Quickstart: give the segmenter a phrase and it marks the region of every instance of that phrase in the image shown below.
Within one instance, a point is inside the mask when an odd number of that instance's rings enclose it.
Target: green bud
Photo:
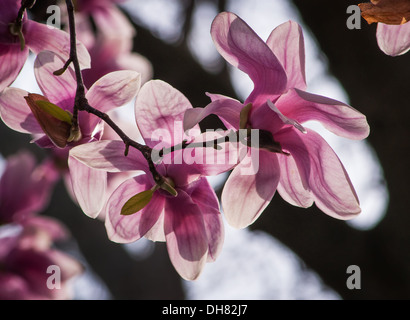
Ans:
[[[39,100],[35,102],[42,110],[57,119],[65,122],[69,124],[70,126],[72,123],[72,114],[62,109],[56,105],[48,101],[43,100]]]
[[[160,186],[160,188],[166,191],[170,194],[175,197],[179,194],[178,193],[175,189],[175,185],[173,181],[171,179],[167,178],[166,177],[164,181]]]

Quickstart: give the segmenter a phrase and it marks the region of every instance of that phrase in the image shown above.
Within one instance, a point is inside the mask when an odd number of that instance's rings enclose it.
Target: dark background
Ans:
[[[359,231],[325,215],[314,206],[308,209],[299,209],[288,204],[277,195],[263,214],[250,228],[266,231],[289,247],[312,269],[318,273],[325,283],[346,299],[410,299],[410,172],[409,168],[410,160],[410,112],[409,93],[410,53],[394,58],[385,55],[378,48],[375,35],[376,25],[368,25],[363,19],[361,30],[349,30],[346,26],[346,9],[349,5],[360,3],[351,1],[293,0],[306,24],[312,31],[329,62],[329,69],[343,85],[350,98],[350,103],[366,115],[371,128],[371,133],[368,140],[374,149],[382,165],[390,194],[390,201],[385,218],[373,229],[366,231]],[[184,294],[180,278],[171,266],[164,243],[156,243],[154,252],[147,259],[140,261],[133,260],[122,247],[108,240],[103,223],[86,217],[68,197],[63,184],[59,183],[54,192],[50,206],[44,214],[54,216],[66,224],[93,270],[103,279],[115,299],[184,299]],[[155,37],[143,27],[136,25],[138,35],[135,40],[135,50],[148,58],[154,66],[154,77],[168,82],[186,95],[194,106],[204,106],[209,102],[204,92],[215,92],[235,97],[226,67],[217,74],[209,74],[191,56],[184,37],[176,44],[167,44]],[[41,158],[46,154],[33,145],[28,144],[29,138],[11,130],[0,123],[0,149],[3,156],[14,153],[22,147],[29,149]],[[346,268],[352,264],[360,266],[362,277],[362,290],[348,290],[346,286]],[[180,21],[184,22],[185,35],[189,31],[194,1],[180,0],[185,9]],[[212,118],[203,125],[216,127],[220,124]],[[225,1],[214,1],[222,12],[225,7]],[[32,10],[37,14],[43,11],[39,3]]]

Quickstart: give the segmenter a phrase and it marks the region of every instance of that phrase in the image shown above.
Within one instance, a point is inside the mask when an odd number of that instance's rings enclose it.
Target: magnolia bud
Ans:
[[[48,99],[41,95],[28,93],[28,96],[24,97],[34,116],[44,132],[57,147],[64,148],[67,144],[67,142],[74,141],[77,137],[82,134],[78,132],[72,133],[72,120],[70,114],[64,110],[48,101]]]

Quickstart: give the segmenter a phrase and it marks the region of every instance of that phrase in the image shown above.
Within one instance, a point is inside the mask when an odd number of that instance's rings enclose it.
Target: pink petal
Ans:
[[[188,130],[196,125],[210,114],[214,114],[218,116],[221,120],[227,129],[239,129],[239,125],[240,113],[244,105],[238,101],[230,98],[226,98],[213,101],[204,108],[194,108],[186,110],[184,117],[184,131]]]
[[[152,228],[148,230],[144,237],[152,241],[157,242],[165,242],[166,240],[164,229],[164,219],[165,213],[163,210],[154,224]]]
[[[281,143],[282,147],[290,152],[296,163],[302,182],[310,189],[317,207],[327,214],[338,219],[348,219],[353,217],[360,213],[359,201],[347,173],[339,159],[332,149],[322,137],[312,130],[308,130],[307,134],[302,134],[295,130],[284,130],[274,137]]]
[[[125,216],[120,214],[122,208],[128,199],[129,199],[136,194],[151,188],[152,184],[146,175],[142,175],[127,180],[116,189],[108,200],[106,208],[107,208],[105,224],[108,236],[112,241],[122,243],[127,243],[135,241],[139,239],[147,233],[152,228],[159,218],[164,208],[164,198],[159,192],[155,192],[151,200],[147,206],[135,214]]]
[[[141,83],[145,83],[151,79],[153,75],[153,67],[150,61],[145,57],[139,54],[133,52],[129,53],[123,54],[118,58],[116,62],[119,70],[133,70],[139,72],[141,75]]]
[[[193,107],[184,95],[167,83],[159,80],[151,80],[142,87],[137,97],[135,105],[135,116],[140,132],[148,146],[153,147],[158,145],[158,141],[150,141],[157,136],[162,137],[162,142],[169,146],[178,144],[182,142],[184,138],[182,126],[183,122],[184,114],[186,110]]]
[[[49,51],[45,51],[38,54],[34,64],[34,70],[37,82],[42,92],[52,103],[57,105],[61,108],[71,111],[73,110],[74,101],[77,85],[75,74],[73,68],[70,66],[62,75],[58,76],[54,75],[53,72],[61,68],[65,62],[58,56],[54,53]]]
[[[251,95],[246,102],[252,102],[257,105],[264,103],[270,96],[282,93],[285,89],[287,80],[285,71],[278,60],[267,45],[260,38],[244,21],[232,13],[224,12],[218,15],[213,21],[211,29],[211,35],[218,51],[229,63],[238,68],[249,75],[255,86],[254,90]]]
[[[25,63],[27,59],[29,51],[27,47],[22,52],[19,45],[0,44],[0,92],[5,88],[9,86],[17,77]]]
[[[280,25],[274,29],[267,40],[267,44],[281,63],[286,72],[288,80],[287,87],[290,88],[297,88],[302,90],[306,90],[305,61],[305,53],[303,33],[301,27],[295,22],[289,21]]]
[[[410,23],[408,22],[401,25],[387,25],[382,23],[378,23],[376,32],[377,42],[381,50],[388,55],[392,56],[396,56],[404,54],[410,50]]]
[[[361,113],[350,106],[338,101],[322,96],[295,89],[290,89],[287,93],[283,95],[276,101],[276,105],[281,112],[288,117],[293,119],[301,123],[311,120],[316,120],[322,123],[324,127],[335,134],[346,138],[358,140],[366,138],[369,134],[370,129],[365,116]]]
[[[92,11],[92,15],[95,22],[98,30],[104,38],[120,38],[124,43],[131,42],[135,34],[135,29],[126,16],[114,5],[108,6],[100,6]],[[128,50],[130,49],[126,48]]]
[[[260,150],[259,155],[259,161],[252,161],[252,165],[256,174],[244,174],[246,166],[244,163],[240,163],[233,171],[225,184],[222,194],[222,205],[225,217],[230,225],[236,228],[245,228],[254,222],[268,205],[274,194],[279,181],[280,175],[278,160],[276,154]]]
[[[24,228],[34,228],[42,231],[47,233],[51,240],[55,241],[67,239],[69,235],[68,229],[57,219],[50,217],[41,215],[37,215],[27,219],[23,222]],[[35,236],[31,232],[27,232],[27,236]]]
[[[16,19],[19,9],[21,5],[21,1],[15,0],[4,0],[0,2],[0,21],[9,23]],[[26,20],[26,15],[25,17],[23,20]]]
[[[280,177],[279,184],[277,190],[278,192],[284,200],[293,205],[305,208],[310,207],[313,203],[313,197],[309,188],[306,182],[302,181],[297,165],[293,157],[279,154],[278,157],[280,169]]]
[[[72,157],[69,157],[68,162],[71,177],[73,192],[81,208],[86,215],[92,218],[96,218],[101,211],[105,203],[105,199],[107,183],[107,172],[91,168]]]
[[[235,144],[228,143],[218,143],[219,149],[215,150],[213,141],[227,135],[227,131],[216,131],[214,132],[206,132],[197,136],[191,141],[192,145],[197,144],[201,145],[200,147],[190,148],[186,148],[182,150],[178,150],[164,157],[164,163],[169,163],[167,167],[167,175],[173,179],[176,185],[180,186],[184,186],[199,178],[201,176],[210,176],[217,175],[232,169],[239,161],[239,153]],[[235,135],[234,143],[237,140]]]
[[[2,92],[0,94],[0,115],[5,124],[14,130],[20,132],[24,133],[39,134],[44,134],[40,126],[31,111],[24,98],[24,96],[28,96],[28,92],[17,88],[7,88]]]
[[[70,150],[70,156],[90,167],[93,168],[110,172],[132,171],[137,170],[142,170],[149,173],[148,165],[145,159],[139,151],[132,147],[129,148],[129,152],[127,156],[124,156],[125,144],[121,141],[110,141],[99,141],[80,145]]]
[[[133,99],[137,94],[140,88],[141,82],[141,75],[134,71],[123,70],[125,71],[116,71],[108,74],[99,79],[96,83],[93,84],[87,93],[86,96],[90,105],[102,112],[108,112],[113,109],[124,105]],[[98,117],[92,117],[89,126],[91,130],[94,129],[98,122],[101,121]]]
[[[215,261],[221,252],[224,240],[224,227],[222,217],[220,213],[218,199],[213,189],[205,178],[201,178],[194,184],[192,192],[190,194],[193,201],[200,208],[204,221],[208,242],[208,257],[207,262]]]
[[[68,59],[70,51],[70,35],[66,32],[60,30],[31,20],[26,22],[25,38],[26,44],[36,55],[42,51],[51,51],[60,56],[65,61],[56,70],[60,69]],[[77,41],[77,54],[80,65],[83,68],[90,68],[91,64],[90,56],[87,50],[83,44]]]
[[[197,278],[202,270],[207,260],[208,244],[204,221],[199,208],[185,192],[179,189],[178,198],[166,198],[165,210],[164,227],[166,238],[168,252],[171,262],[181,277],[187,280],[193,280]]]

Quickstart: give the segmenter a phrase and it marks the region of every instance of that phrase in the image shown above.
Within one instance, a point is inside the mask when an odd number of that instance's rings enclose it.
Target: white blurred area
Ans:
[[[235,230],[226,225],[226,234],[224,248],[216,262],[207,265],[199,279],[193,282],[183,281],[188,299],[340,299],[339,295],[323,284],[319,276],[307,268],[304,264],[293,252],[267,233],[247,230]],[[291,19],[300,23],[304,31],[306,51],[306,73],[309,92],[320,94],[348,103],[348,97],[336,79],[328,74],[326,58],[320,51],[309,31],[303,24],[298,14],[287,0],[270,1],[266,0],[236,0],[228,2],[228,8],[242,18],[265,40],[272,30],[281,23]],[[351,227],[363,230],[371,229],[383,218],[388,202],[388,193],[382,170],[372,148],[364,141],[352,141],[337,137],[323,129],[318,124],[312,123],[313,128],[323,135],[342,160],[352,180],[361,202],[362,212],[359,217],[347,222]],[[182,23],[179,1],[173,0],[133,0],[125,2],[122,6],[139,23],[152,30],[155,35],[169,43],[179,41]],[[209,71],[216,71],[224,62],[214,48],[209,31],[211,23],[218,11],[212,2],[198,1],[199,5],[194,13],[195,18],[189,38],[189,46],[197,60]],[[75,283],[76,299],[109,299],[110,295],[106,288],[92,272],[88,272]],[[13,86],[32,92],[40,93],[32,71],[34,59],[32,55]],[[123,247],[136,259],[144,259],[152,253],[155,244],[145,239]],[[231,72],[233,83],[240,97],[246,98],[252,89],[252,84],[247,76],[232,67]],[[221,186],[226,178],[227,174],[210,179],[213,186]],[[134,119],[133,108],[129,107],[124,110],[129,113],[129,119]]]

